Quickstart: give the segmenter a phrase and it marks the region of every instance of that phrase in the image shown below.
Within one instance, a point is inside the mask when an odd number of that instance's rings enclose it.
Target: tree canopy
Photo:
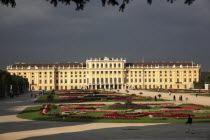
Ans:
[[[90,0],[44,0],[48,2],[56,7],[57,7],[58,4],[63,4],[67,6],[72,5],[70,4],[75,4],[76,6],[75,10],[77,11],[84,10],[85,5],[90,2],[92,1]],[[101,3],[103,7],[107,5],[115,6],[118,7],[119,11],[124,12],[124,10],[127,4],[129,4],[131,0],[101,0]],[[2,5],[6,5],[6,6],[14,8],[16,5],[16,1],[14,0],[0,0],[2,4]],[[189,5],[193,4],[196,0],[183,0],[183,3]],[[153,0],[145,0],[150,6],[153,2]],[[177,0],[166,0],[166,2],[173,3]]]
[[[28,79],[24,78],[20,76],[15,75],[11,75],[11,74],[5,71],[0,70],[0,97],[2,97],[6,95],[4,94],[9,94],[10,90],[10,86],[12,85],[12,91],[13,93],[17,93],[19,92],[21,93],[28,89],[29,87]]]

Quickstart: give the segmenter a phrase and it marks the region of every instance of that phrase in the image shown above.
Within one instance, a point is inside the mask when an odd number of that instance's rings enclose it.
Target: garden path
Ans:
[[[144,93],[141,95],[146,96],[150,96],[152,97],[157,96],[158,99],[158,94],[161,94],[161,98],[170,100],[174,100],[173,99],[174,94],[176,97],[176,101],[169,101],[176,104],[189,103],[199,104],[206,105],[210,105],[210,97],[202,96],[197,96],[197,97],[191,93],[172,93],[170,96],[169,93],[157,92],[145,90],[129,90],[129,93],[127,94],[135,94],[139,95],[140,92]],[[179,101],[179,96],[182,95],[183,99],[183,101]],[[124,90],[120,90],[121,93],[126,93],[126,91]],[[188,100],[186,102],[186,98],[187,96]]]

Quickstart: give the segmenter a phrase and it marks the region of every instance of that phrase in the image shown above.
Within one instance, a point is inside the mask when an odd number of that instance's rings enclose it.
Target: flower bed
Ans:
[[[43,115],[44,115],[49,111],[50,107],[49,105],[43,105],[41,109],[40,110],[40,114]]]
[[[149,108],[149,106],[141,104],[116,104],[108,106],[111,108],[120,109],[131,109],[129,108],[136,109],[144,109]]]

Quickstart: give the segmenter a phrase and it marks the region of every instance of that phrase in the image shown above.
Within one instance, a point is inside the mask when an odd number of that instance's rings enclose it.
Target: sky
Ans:
[[[202,65],[202,71],[210,71],[210,0],[197,0],[191,5],[184,4],[184,0],[178,0],[171,4],[166,2],[166,0],[157,0],[153,1],[152,5],[147,4],[145,0],[133,0],[127,5],[124,12],[119,12],[117,7],[109,6],[101,7],[101,0],[91,0],[86,5],[83,11],[75,11],[75,5],[66,6],[59,3],[56,8],[48,2],[44,0],[16,0],[17,4],[15,8],[0,5],[0,68],[5,69],[7,65],[13,64],[17,62],[34,63],[76,62],[85,62],[87,58],[101,58],[105,56],[117,58],[126,58],[128,62],[140,62],[143,57],[145,62],[159,62],[180,61],[178,62],[193,61]]]

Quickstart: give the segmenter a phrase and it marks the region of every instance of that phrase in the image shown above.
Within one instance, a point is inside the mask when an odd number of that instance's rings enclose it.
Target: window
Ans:
[[[47,84],[47,80],[45,80],[45,84]]]
[[[42,84],[42,80],[39,80],[39,84]]]
[[[160,78],[160,82],[162,82],[162,78]]]
[[[50,84],[52,84],[52,80],[50,80]]]
[[[114,64],[114,68],[116,68],[116,64]]]
[[[67,83],[67,79],[65,79],[65,83]]]
[[[121,83],[121,78],[118,78],[118,82]],[[137,79],[136,78],[136,80],[137,80]]]

